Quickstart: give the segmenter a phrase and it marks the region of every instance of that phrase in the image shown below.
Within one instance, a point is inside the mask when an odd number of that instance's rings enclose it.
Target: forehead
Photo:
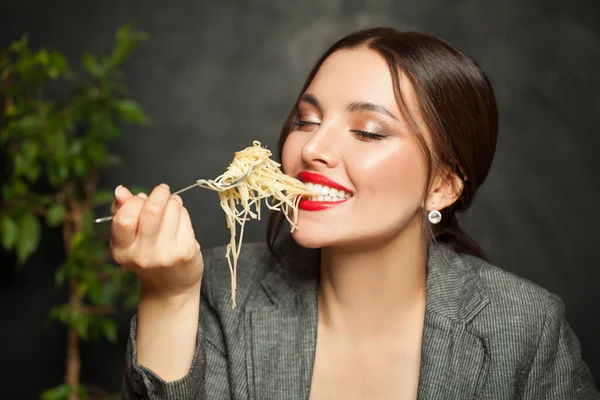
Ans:
[[[307,89],[308,93],[315,95],[325,106],[334,106],[339,102],[345,104],[356,101],[372,102],[383,105],[399,117],[400,111],[395,97],[392,79],[388,65],[383,57],[378,53],[364,46],[358,48],[339,50],[330,55],[321,66],[313,80]],[[408,80],[400,70],[400,90],[407,101],[411,102],[413,90]]]

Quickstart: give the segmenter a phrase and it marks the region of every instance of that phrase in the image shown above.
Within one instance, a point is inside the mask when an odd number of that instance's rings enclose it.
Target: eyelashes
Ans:
[[[379,134],[365,131],[356,130],[352,130],[352,132],[356,134],[358,136],[363,139],[375,141],[378,141],[386,138],[388,135]]]
[[[360,130],[350,130],[358,139],[362,141],[377,141],[382,140],[389,136],[389,135],[382,134]],[[294,128],[294,130],[298,130],[306,132],[310,132],[316,129],[321,123],[316,122],[297,119],[291,122],[291,124]]]

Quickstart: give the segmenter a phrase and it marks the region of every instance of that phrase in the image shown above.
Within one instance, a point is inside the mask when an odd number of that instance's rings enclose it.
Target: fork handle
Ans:
[[[191,185],[190,185],[171,194],[171,196],[173,196],[179,194],[188,190],[198,185],[195,183]],[[99,223],[111,221],[113,218],[113,216],[108,216],[104,217],[98,218],[94,220],[95,223]]]

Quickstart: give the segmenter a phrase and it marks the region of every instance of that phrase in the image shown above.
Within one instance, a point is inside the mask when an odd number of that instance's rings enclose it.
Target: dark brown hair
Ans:
[[[495,96],[489,80],[473,60],[442,40],[430,35],[414,32],[403,32],[390,28],[374,28],[350,34],[333,44],[320,58],[312,69],[300,93],[304,93],[327,57],[336,51],[364,46],[380,54],[389,66],[397,102],[403,114],[419,139],[429,168],[425,189],[425,197],[438,168],[445,168],[462,180],[464,187],[457,201],[441,211],[442,219],[438,225],[431,225],[423,218],[424,225],[429,226],[431,239],[451,246],[455,251],[485,258],[483,250],[458,224],[457,213],[466,210],[470,205],[477,191],[489,172],[495,151],[498,129],[498,112]],[[417,123],[418,118],[410,113],[400,89],[400,72],[404,73],[411,83],[418,102],[418,113],[428,132],[427,137]],[[272,213],[269,220],[267,239],[271,252],[275,254],[274,246],[284,218],[280,213]],[[284,143],[291,130],[291,125],[296,117],[297,100],[284,123],[278,142],[278,152],[280,160]]]

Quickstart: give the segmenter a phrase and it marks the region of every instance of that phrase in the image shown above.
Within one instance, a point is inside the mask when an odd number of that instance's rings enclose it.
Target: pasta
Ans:
[[[226,215],[227,226],[230,230],[230,242],[227,246],[226,257],[228,261],[231,275],[232,306],[236,307],[236,280],[237,262],[241,247],[245,222],[251,218],[260,220],[261,214],[261,203],[263,199],[268,209],[281,211],[289,222],[292,231],[297,228],[298,203],[303,195],[314,195],[298,180],[282,173],[280,169],[280,164],[270,159],[272,152],[261,146],[260,142],[254,141],[252,146],[235,153],[235,157],[225,172],[214,180],[198,180],[195,185],[216,191],[219,195],[221,206]],[[237,225],[241,226],[238,237],[237,233]]]

